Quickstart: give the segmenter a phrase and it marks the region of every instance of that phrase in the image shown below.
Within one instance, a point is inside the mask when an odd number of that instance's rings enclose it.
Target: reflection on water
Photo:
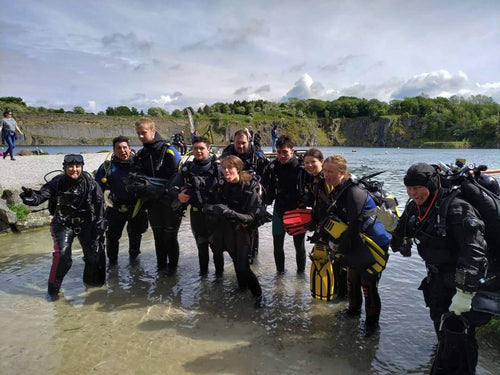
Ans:
[[[121,250],[118,267],[108,272],[106,287],[85,289],[82,283],[83,264],[81,248],[75,247],[73,266],[63,282],[61,299],[51,304],[45,300],[46,283],[51,260],[52,242],[47,228],[26,233],[0,237],[2,248],[0,259],[0,312],[3,324],[0,347],[2,366],[11,374],[78,374],[96,371],[107,374],[291,374],[304,373],[327,374],[428,374],[436,340],[432,325],[417,286],[424,275],[423,263],[417,255],[407,259],[393,253],[380,283],[382,306],[380,332],[365,338],[363,318],[349,318],[342,313],[347,301],[322,302],[310,299],[308,275],[296,275],[293,242],[287,237],[287,273],[279,277],[275,274],[270,223],[261,228],[261,243],[259,255],[253,267],[260,278],[267,301],[266,308],[255,310],[250,292],[238,292],[236,279],[230,258],[226,255],[225,275],[222,281],[215,280],[213,266],[208,277],[198,277],[198,260],[187,217],[180,230],[181,255],[178,273],[173,277],[157,274],[152,236],[149,231],[145,237],[140,262],[133,266],[129,265],[127,252]],[[389,171],[383,174],[386,188],[397,196],[403,209],[406,196],[401,176],[417,154],[409,154],[400,160],[385,153],[363,153],[358,149],[355,155],[346,154],[354,172],[360,176],[384,169]],[[498,360],[500,339],[479,334],[480,352],[478,374],[500,374]]]

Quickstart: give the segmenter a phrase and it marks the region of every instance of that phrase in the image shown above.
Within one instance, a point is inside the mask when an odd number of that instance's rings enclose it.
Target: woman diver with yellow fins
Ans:
[[[362,293],[365,297],[365,307],[366,317],[365,324],[367,331],[377,330],[381,307],[381,303],[378,288],[379,279],[388,259],[388,248],[392,237],[373,213],[376,205],[373,199],[366,189],[358,185],[356,178],[349,173],[346,159],[340,155],[329,156],[324,162],[322,171],[329,204],[326,204],[327,200],[323,198],[320,204],[315,206],[313,217],[320,227],[313,237],[319,239],[319,250],[328,245],[325,250],[332,249],[334,255],[343,265],[347,266],[347,288],[349,303],[347,311],[348,315],[356,316],[360,314],[362,305]]]

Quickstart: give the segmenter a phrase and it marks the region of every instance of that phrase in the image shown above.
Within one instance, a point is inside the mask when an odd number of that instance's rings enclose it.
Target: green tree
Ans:
[[[73,109],[73,112],[76,114],[85,114],[85,111],[83,107],[79,106],[75,106]]]
[[[149,116],[156,117],[166,117],[168,116],[168,112],[162,108],[160,107],[150,107],[147,112]]]
[[[172,116],[176,118],[181,118],[182,116],[182,111],[178,109],[176,109],[172,111]]]

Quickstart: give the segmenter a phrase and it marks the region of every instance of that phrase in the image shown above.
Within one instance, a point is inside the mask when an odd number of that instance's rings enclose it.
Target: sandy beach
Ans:
[[[0,186],[4,189],[19,189],[23,186],[30,187],[39,187],[45,183],[44,176],[48,173],[52,171],[62,170],[62,164],[64,155],[60,154],[56,155],[41,155],[25,156],[15,155],[15,161],[12,161],[8,158],[4,159],[0,157]],[[106,153],[89,153],[84,155],[84,171],[91,172],[95,171],[104,161],[108,154]],[[48,180],[54,177],[56,174],[55,172],[47,176]]]

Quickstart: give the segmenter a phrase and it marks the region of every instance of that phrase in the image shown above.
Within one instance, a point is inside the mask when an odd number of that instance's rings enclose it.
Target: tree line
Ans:
[[[414,116],[418,117],[420,137],[430,140],[459,140],[470,139],[476,144],[484,140],[500,142],[499,118],[500,106],[490,97],[482,95],[470,96],[466,98],[459,96],[430,98],[424,95],[419,96],[392,100],[388,103],[375,99],[371,99],[343,96],[331,101],[315,99],[291,99],[285,102],[273,102],[264,100],[244,101],[235,100],[231,103],[218,102],[211,105],[206,105],[195,110],[191,107],[173,110],[171,113],[160,107],[150,107],[146,111],[127,106],[109,107],[104,111],[99,112],[98,115],[113,116],[141,116],[145,115],[162,118],[181,118],[186,116],[186,108],[190,109],[198,119],[228,119],[244,120],[250,123],[269,120],[283,122],[296,119],[315,119],[326,131],[333,119],[350,119],[364,117],[376,121],[381,118],[394,116],[405,117]],[[75,106],[72,111],[66,111],[62,108],[57,109],[27,106],[21,97],[0,97],[0,106],[17,112],[86,114],[84,107]]]

